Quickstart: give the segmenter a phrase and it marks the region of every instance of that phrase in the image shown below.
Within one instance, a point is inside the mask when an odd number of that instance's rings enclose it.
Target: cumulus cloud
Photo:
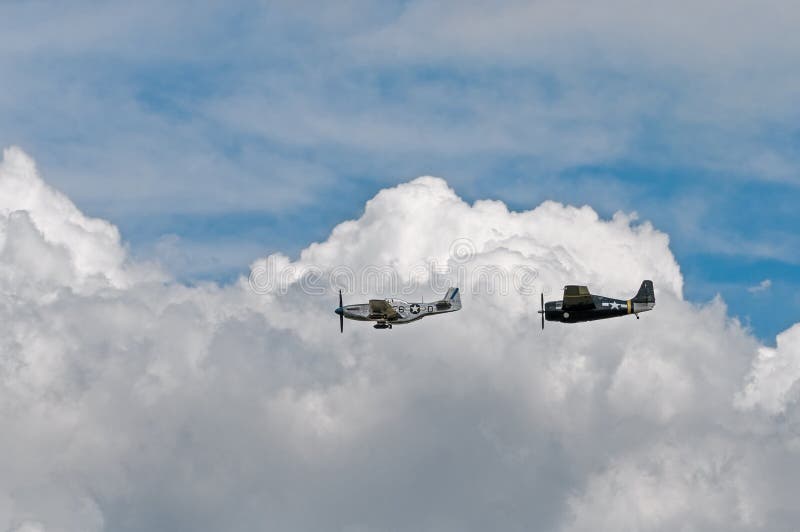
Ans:
[[[800,393],[800,335],[800,323],[778,335],[775,348],[761,347],[749,377],[747,385],[737,399],[738,404],[744,408],[752,408],[758,406],[772,414],[779,414],[785,412],[787,408],[796,402]]]
[[[135,265],[125,262],[126,251],[122,245],[117,228],[108,222],[84,216],[68,198],[46,185],[37,175],[34,162],[16,147],[5,150],[0,172],[0,221],[3,225],[0,235],[0,249],[3,255],[3,280],[17,287],[34,283],[48,283],[51,288],[68,287],[79,292],[103,286],[122,288],[128,286],[140,275],[146,273]]]
[[[69,200],[43,183],[27,155],[11,148],[0,167],[0,385],[0,529],[57,531],[128,530],[376,530],[672,530],[678,527],[707,530],[793,529],[800,518],[795,502],[798,440],[794,437],[797,327],[779,336],[777,349],[762,347],[717,299],[699,307],[682,300],[683,280],[664,233],[626,213],[604,221],[593,210],[546,202],[531,211],[511,212],[502,202],[487,200],[466,204],[442,179],[423,177],[375,195],[359,219],[339,224],[325,241],[309,245],[295,261],[278,254],[271,259],[291,273],[287,289],[255,294],[246,278],[227,286],[170,283],[154,266],[132,262],[113,225],[84,216]],[[354,322],[340,336],[334,313],[335,293],[331,286],[319,297],[300,289],[309,272],[387,264],[409,279],[418,264],[432,259],[454,266],[450,245],[466,238],[474,247],[462,267],[523,265],[537,272],[537,287],[555,294],[564,283],[579,280],[600,293],[630,297],[643,277],[655,280],[658,306],[640,320],[620,319],[580,326],[553,325],[539,332],[536,296],[465,288],[463,311],[385,332]],[[434,296],[422,284],[417,295]]]

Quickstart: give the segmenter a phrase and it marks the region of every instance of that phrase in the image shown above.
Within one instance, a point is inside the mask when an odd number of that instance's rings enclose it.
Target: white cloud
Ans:
[[[743,391],[737,398],[737,404],[743,408],[752,408],[758,405],[771,414],[780,414],[795,403],[800,395],[800,323],[796,325],[778,335],[775,348],[765,347],[760,348],[752,370],[748,377],[747,385]]]
[[[772,285],[772,281],[769,279],[763,279],[759,284],[747,288],[747,290],[751,293],[755,294],[759,293],[764,292],[770,289]]]
[[[682,299],[683,280],[665,234],[625,213],[604,221],[592,210],[546,202],[530,212],[510,212],[500,201],[463,202],[442,180],[427,177],[381,192],[367,204],[363,217],[338,225],[326,241],[308,246],[293,265],[297,270],[388,263],[407,276],[414,264],[432,257],[444,261],[454,238],[470,238],[477,253],[467,266],[524,264],[538,270],[542,286],[554,292],[567,281],[582,280],[597,292],[628,297],[644,277],[655,280],[658,304],[654,312],[634,318],[538,330],[537,297],[464,292],[464,311],[386,332],[352,322],[340,336],[334,313],[335,295],[307,296],[294,283],[286,293],[253,294],[244,278],[231,286],[165,284],[150,266],[132,263],[111,224],[87,218],[39,179],[30,160],[18,150],[6,150],[0,173],[0,420],[0,530],[250,530],[264,526],[284,530],[394,529],[399,530],[537,529],[550,530],[791,529],[800,518],[793,495],[798,489],[796,442],[787,426],[797,416],[795,386],[800,374],[786,370],[800,342],[793,328],[780,336],[775,351],[759,345],[718,300],[697,307]],[[766,417],[756,404],[784,418]]]
[[[702,441],[702,453],[679,443],[657,443],[645,450],[635,451],[620,459],[613,459],[605,471],[590,476],[584,494],[569,501],[574,520],[565,529],[574,531],[605,530],[629,531],[640,530],[673,530],[688,527],[705,530],[758,529],[763,525],[748,507],[748,494],[740,488],[741,476],[740,466],[734,455],[736,451],[724,442]],[[687,515],[692,515],[691,524],[687,523]]]
[[[134,265],[124,263],[126,251],[121,244],[118,229],[106,221],[84,216],[68,198],[48,186],[39,178],[33,161],[17,147],[4,150],[1,168],[2,178],[0,185],[0,213],[4,226],[0,236],[0,243],[7,267],[5,273],[12,282],[24,284],[31,282],[52,283],[53,287],[69,287],[75,290],[82,290],[94,286],[127,287],[140,274],[146,273]]]

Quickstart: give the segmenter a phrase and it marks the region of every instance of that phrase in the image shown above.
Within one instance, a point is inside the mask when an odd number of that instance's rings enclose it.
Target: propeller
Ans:
[[[340,319],[340,333],[343,333],[343,324],[344,320],[343,313],[343,307],[342,292],[340,288],[339,293],[339,312],[338,312]]]
[[[541,315],[541,324],[542,330],[544,329],[545,321],[544,301],[544,297],[542,292],[541,295],[541,309],[539,312]]]

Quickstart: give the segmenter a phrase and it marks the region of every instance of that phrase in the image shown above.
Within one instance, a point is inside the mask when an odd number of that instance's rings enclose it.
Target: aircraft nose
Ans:
[[[342,315],[343,313],[343,308],[341,307],[339,307],[335,309],[335,313],[339,315]]]

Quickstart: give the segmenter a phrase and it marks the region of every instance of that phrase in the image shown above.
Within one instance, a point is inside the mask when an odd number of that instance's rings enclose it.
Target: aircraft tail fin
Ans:
[[[442,311],[450,311],[459,310],[461,307],[460,291],[458,287],[450,287],[448,290],[443,299],[436,303],[437,310]]]
[[[654,286],[652,280],[644,280],[641,285],[639,290],[636,295],[631,301],[633,305],[633,312],[637,313],[653,309],[655,305],[655,299]]]

